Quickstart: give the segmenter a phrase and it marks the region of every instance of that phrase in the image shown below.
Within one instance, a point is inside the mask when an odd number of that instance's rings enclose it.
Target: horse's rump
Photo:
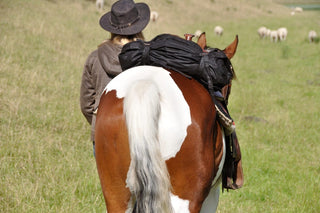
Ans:
[[[205,188],[209,190],[215,175],[219,168],[219,163],[223,157],[222,153],[223,147],[222,143],[213,143],[217,137],[221,137],[218,125],[215,121],[215,113],[213,104],[210,96],[203,86],[193,79],[188,79],[177,73],[168,71],[158,67],[142,66],[124,72],[111,81],[106,89],[106,94],[102,95],[99,107],[96,124],[96,155],[97,165],[102,187],[108,208],[119,208],[119,201],[122,209],[126,208],[130,198],[130,191],[126,187],[130,186],[128,177],[133,177],[128,171],[132,170],[132,165],[133,155],[129,148],[128,139],[126,120],[123,112],[129,112],[123,108],[123,102],[127,102],[133,112],[137,110],[129,99],[125,100],[129,94],[145,94],[136,88],[142,89],[141,84],[151,91],[159,91],[154,93],[160,102],[160,111],[155,111],[154,115],[159,114],[158,134],[160,151],[163,162],[166,160],[172,186],[171,202],[180,202],[179,206],[183,210],[199,208],[198,203],[202,203],[208,191],[204,193],[198,188]],[[140,127],[136,127],[136,131],[147,131],[146,127]],[[140,96],[140,106],[145,105],[144,98]],[[147,109],[140,108],[138,112],[143,112],[147,115]],[[175,203],[172,208],[177,208]],[[136,122],[138,118],[132,118]],[[149,124],[148,129],[153,125]]]

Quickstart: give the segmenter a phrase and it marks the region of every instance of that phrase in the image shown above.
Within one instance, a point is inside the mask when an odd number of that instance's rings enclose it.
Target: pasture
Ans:
[[[237,52],[232,61],[238,80],[234,80],[228,108],[236,122],[238,135],[241,146],[245,181],[243,188],[239,190],[226,192],[221,195],[217,212],[320,212],[320,180],[320,43],[308,43],[308,32],[313,29],[320,35],[320,10],[310,10],[291,16],[291,9],[270,0],[265,1],[223,0],[205,0],[201,1],[146,0],[152,10],[157,10],[160,18],[146,28],[145,34],[147,41],[161,33],[171,33],[181,36],[185,33],[193,33],[199,29],[206,32],[208,42],[211,47],[223,48],[231,42],[238,33],[240,41]],[[80,112],[79,95],[82,67],[89,53],[110,35],[99,27],[98,21],[102,13],[96,10],[94,1],[84,0],[14,0],[0,0],[0,9],[0,175],[0,212],[106,212],[89,135],[91,129]],[[256,31],[262,25],[274,29],[285,26],[288,30],[288,37],[283,43],[271,43],[269,39],[260,39]],[[219,37],[215,35],[213,30],[217,24],[224,28],[223,36]],[[110,8],[111,2],[106,0],[105,8]]]

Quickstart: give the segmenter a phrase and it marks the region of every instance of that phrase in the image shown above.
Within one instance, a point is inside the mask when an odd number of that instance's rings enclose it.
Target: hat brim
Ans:
[[[116,27],[111,24],[111,11],[105,14],[101,17],[99,22],[101,27],[107,31],[108,31],[115,34],[122,35],[132,35],[136,34],[140,32],[146,27],[149,22],[150,18],[150,10],[148,5],[144,3],[137,3],[135,4],[140,16],[138,20],[129,26],[124,28],[120,28]]]

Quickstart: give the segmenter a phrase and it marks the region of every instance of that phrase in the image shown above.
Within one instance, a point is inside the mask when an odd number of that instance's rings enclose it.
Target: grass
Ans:
[[[150,23],[145,33],[148,40],[160,33],[167,32],[180,35],[200,29],[207,32],[209,46],[223,48],[229,44],[238,33],[240,41],[236,55],[232,60],[238,79],[233,85],[229,108],[236,123],[242,150],[245,184],[242,189],[221,194],[218,212],[317,212],[320,208],[319,200],[320,190],[319,131],[320,121],[320,82],[319,43],[310,44],[307,39],[308,30],[315,29],[319,35],[319,11],[310,11],[290,17],[290,9],[274,4],[270,1],[253,1],[244,5],[242,0],[236,1],[205,0],[200,4],[193,0],[179,1],[155,1],[147,0],[152,9],[158,9],[160,16],[158,23]],[[105,208],[89,138],[90,129],[80,111],[79,104],[79,93],[82,67],[88,54],[109,35],[98,26],[98,21],[101,14],[96,11],[93,2],[69,0],[64,1],[52,0],[18,0],[14,1],[2,0],[0,6],[0,141],[0,172],[1,176],[0,193],[0,212],[104,212]],[[262,24],[273,29],[284,26],[288,28],[289,33],[286,42],[276,44],[258,38],[256,31]],[[213,27],[218,24],[225,28],[225,34],[220,38],[213,34]]]

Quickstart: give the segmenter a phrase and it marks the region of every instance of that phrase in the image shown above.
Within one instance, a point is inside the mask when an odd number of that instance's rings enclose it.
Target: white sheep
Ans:
[[[151,11],[150,14],[150,20],[154,22],[156,22],[157,21],[159,16],[158,12],[154,11]]]
[[[277,30],[278,34],[278,37],[280,41],[282,41],[286,40],[288,33],[288,32],[287,28],[283,27],[282,27]]]
[[[196,30],[194,34],[195,36],[195,38],[199,38],[202,33],[202,31],[200,30]]]
[[[309,32],[308,36],[309,40],[310,43],[314,42],[317,37],[317,33],[313,30],[309,31]]]
[[[215,34],[219,36],[222,36],[224,30],[223,29],[221,26],[216,26],[214,29]]]
[[[272,42],[277,42],[278,40],[278,32],[275,30],[271,30],[270,33],[270,38]]]
[[[267,28],[263,26],[259,28],[257,32],[258,32],[258,34],[261,39],[266,37],[267,33]]]
[[[104,0],[96,0],[96,8],[100,11],[102,11],[104,6]]]
[[[300,7],[296,7],[295,6],[294,11],[299,13],[303,12],[303,8]]]
[[[266,33],[266,37],[269,37],[271,32],[271,30],[267,28]]]

